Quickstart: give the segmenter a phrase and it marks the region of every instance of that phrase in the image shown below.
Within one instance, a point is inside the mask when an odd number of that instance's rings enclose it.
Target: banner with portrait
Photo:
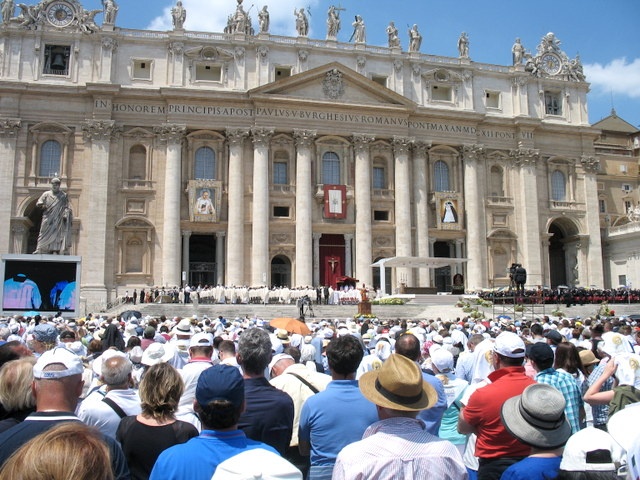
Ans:
[[[451,192],[435,192],[437,224],[437,228],[443,230],[461,230],[463,227],[463,204],[461,196],[457,193]]]
[[[193,222],[218,222],[221,200],[222,185],[220,181],[208,180],[193,180],[189,182],[188,192],[189,194],[189,204],[190,220]]]

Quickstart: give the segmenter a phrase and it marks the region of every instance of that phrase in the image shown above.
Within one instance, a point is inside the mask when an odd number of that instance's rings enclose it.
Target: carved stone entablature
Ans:
[[[241,146],[244,142],[244,140],[250,135],[250,130],[246,128],[230,128],[226,130],[226,134],[229,145],[234,146]]]
[[[168,46],[168,50],[171,54],[175,56],[179,56],[183,54],[185,51],[185,44],[182,42],[170,42]]]
[[[561,42],[555,36],[551,31],[543,36],[540,43],[537,47],[537,51],[535,57],[530,53],[525,53],[525,71],[530,72],[534,77],[551,78],[569,81],[584,82],[586,78],[584,74],[583,67],[579,55],[573,59],[569,59],[565,52],[560,49]]]
[[[276,245],[289,245],[293,244],[293,240],[291,235],[287,233],[274,233],[272,234],[271,235],[271,244]]]
[[[314,140],[317,135],[317,130],[294,129],[293,132],[294,140],[295,138],[296,147],[301,148],[310,148],[312,145]]]
[[[0,137],[11,137],[16,135],[19,130],[21,126],[21,120],[17,119],[0,119]]]
[[[114,120],[87,120],[81,127],[85,140],[92,141],[109,141],[117,139],[123,130],[123,126],[116,126]]]
[[[366,134],[354,133],[352,137],[352,141],[354,146],[354,148],[357,152],[369,150],[369,145],[375,140],[375,135]]]
[[[359,55],[356,60],[357,67],[360,69],[363,69],[366,65],[366,57],[362,55]]]
[[[109,51],[115,52],[118,46],[117,40],[115,38],[111,37],[103,37],[101,40],[101,44],[103,49]]]
[[[389,247],[393,245],[393,239],[387,236],[379,236],[377,234],[373,240],[373,246],[377,248],[380,248]]]
[[[464,75],[448,69],[442,68],[438,68],[425,71],[422,75],[426,82],[433,82],[441,84],[447,84],[451,85],[458,84],[465,81],[466,79]]]
[[[189,48],[184,51],[185,56],[194,60],[216,62],[223,62],[228,61],[234,58],[234,53],[218,47],[210,46],[198,46],[200,47]],[[244,48],[242,53],[244,57]]]
[[[337,99],[343,96],[345,92],[345,88],[342,73],[338,69],[334,68],[326,73],[325,77],[322,84],[323,88],[323,92],[325,96],[331,99]]]
[[[465,161],[478,161],[482,159],[486,153],[485,148],[483,144],[464,144],[460,149],[461,152]]]
[[[181,144],[186,132],[186,125],[166,124],[158,127],[154,127],[154,131],[161,141],[166,142],[169,144]]]
[[[259,45],[256,50],[258,58],[259,58],[263,61],[266,61],[267,58],[269,53],[269,47],[264,45]]]
[[[530,148],[519,147],[518,149],[514,149],[509,152],[509,156],[513,159],[513,163],[516,165],[525,166],[535,166],[540,158],[540,154],[539,150]]]
[[[391,149],[392,147],[389,143],[385,142],[377,142],[372,145],[370,150],[372,155],[379,154],[383,154],[387,153],[392,150]]]
[[[417,141],[413,143],[414,156],[419,157],[426,157],[428,151],[431,147],[432,146],[432,142],[428,141]]]
[[[304,49],[298,51],[298,58],[300,62],[306,62],[309,56],[309,51]]]
[[[524,76],[519,75],[521,76],[516,76],[511,79],[512,83],[513,86],[517,87],[521,87],[525,86],[529,82],[529,78]]]
[[[394,136],[392,142],[394,149],[394,153],[397,155],[404,155],[409,153],[411,147],[415,140],[415,138],[411,137],[398,136]]]
[[[585,171],[591,173],[596,173],[600,171],[600,163],[598,159],[593,156],[587,155],[581,155],[580,161]]]
[[[234,59],[239,63],[243,61],[245,56],[245,51],[244,47],[239,46],[234,48],[233,55]]]
[[[251,129],[251,133],[254,145],[254,146],[259,147],[268,147],[275,130],[274,128],[255,127]]]
[[[397,59],[395,60],[394,61],[394,69],[396,73],[400,73],[402,71],[404,63],[402,60]]]

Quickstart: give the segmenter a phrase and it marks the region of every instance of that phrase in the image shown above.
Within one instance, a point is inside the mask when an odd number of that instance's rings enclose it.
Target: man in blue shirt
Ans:
[[[273,448],[266,444],[248,439],[242,430],[237,428],[239,418],[244,408],[244,381],[238,369],[232,366],[219,364],[204,370],[198,379],[194,408],[202,423],[203,430],[200,435],[183,444],[176,445],[162,452],[155,464],[149,480],[210,480],[219,464],[225,460],[247,450],[261,448],[277,453]]]
[[[337,456],[344,446],[360,440],[367,427],[378,420],[377,410],[374,404],[367,400],[359,390],[358,383],[355,379],[357,369],[364,355],[360,341],[352,335],[345,335],[333,339],[329,344],[326,351],[332,378],[326,389],[307,399],[301,411],[299,430],[299,450],[302,455],[310,455],[311,465],[308,480],[319,480],[330,479]]]

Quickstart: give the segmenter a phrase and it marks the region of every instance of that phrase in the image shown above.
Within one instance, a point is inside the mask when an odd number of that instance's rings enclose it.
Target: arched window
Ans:
[[[566,198],[566,186],[565,177],[564,173],[556,169],[552,174],[551,179],[551,185],[552,193],[551,191],[552,200],[557,201],[564,201]]]
[[[43,177],[53,177],[60,174],[60,170],[61,154],[62,150],[59,142],[54,140],[48,140],[43,143],[41,147],[40,154],[39,171],[38,176]]]
[[[195,179],[202,180],[215,180],[216,164],[215,151],[209,147],[200,147],[195,154]]]
[[[287,152],[279,151],[274,154],[273,168],[273,184],[282,185],[286,185],[289,183],[288,162],[289,158]]]
[[[503,171],[501,167],[493,165],[490,170],[491,192],[491,196],[504,197],[503,175]]]
[[[329,185],[337,185],[341,184],[340,179],[340,159],[336,153],[330,151],[324,153],[322,159],[322,183]]]
[[[134,236],[129,238],[126,244],[125,261],[125,273],[138,273],[143,272],[143,262],[144,246],[142,241],[138,236]]]
[[[447,164],[443,161],[435,161],[434,168],[434,178],[435,182],[434,189],[439,192],[446,191],[450,191],[449,168]]]
[[[373,163],[372,178],[372,189],[387,189],[387,178],[386,171],[385,167],[386,163],[384,159],[380,157],[375,158]]]
[[[146,179],[146,148],[141,145],[136,145],[130,148],[129,155],[129,161],[128,178],[131,179],[142,180]]]

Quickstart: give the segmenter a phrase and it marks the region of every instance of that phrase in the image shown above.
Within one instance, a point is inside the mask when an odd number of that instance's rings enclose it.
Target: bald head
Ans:
[[[420,343],[418,339],[415,335],[411,334],[402,334],[396,341],[395,345],[395,349],[396,353],[408,358],[414,361],[419,361],[421,356],[420,351]]]

